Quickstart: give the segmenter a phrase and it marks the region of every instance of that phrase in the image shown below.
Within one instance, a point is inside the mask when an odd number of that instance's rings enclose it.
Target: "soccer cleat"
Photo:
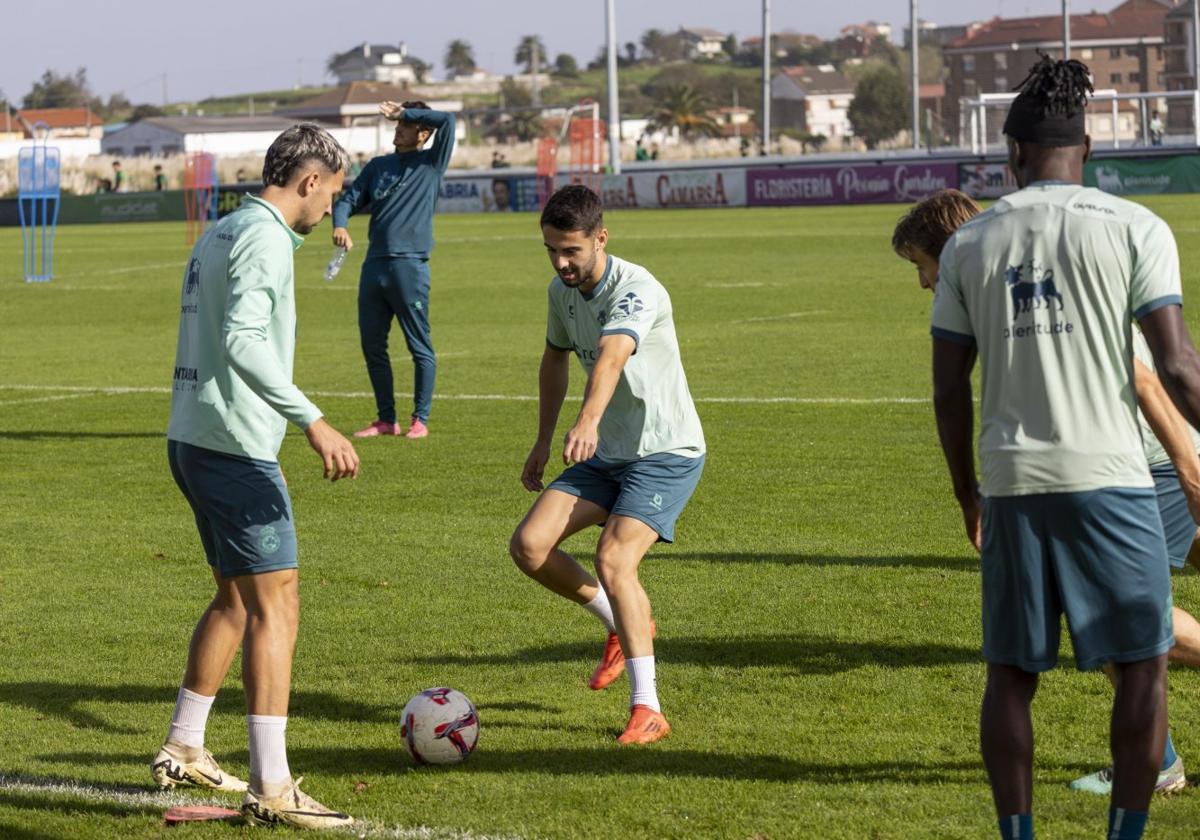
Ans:
[[[379,436],[397,436],[401,434],[400,428],[398,423],[390,423],[380,420],[376,420],[367,427],[361,430],[354,432],[353,436],[357,438],[363,438]]]
[[[1070,789],[1105,796],[1111,795],[1113,771],[1111,766],[1070,782]],[[1178,756],[1172,765],[1159,773],[1154,790],[1163,795],[1169,795],[1184,789],[1187,784],[1182,758]]]
[[[262,793],[246,790],[241,806],[242,817],[248,824],[267,826],[286,825],[300,828],[322,830],[336,829],[352,825],[355,821],[350,815],[328,809],[300,790],[299,786],[303,778],[272,784],[264,784]]]
[[[589,688],[593,690],[602,690],[615,681],[625,669],[625,658],[617,635],[614,631],[608,635],[601,661],[596,667],[588,683]],[[652,619],[650,625],[652,638],[656,637],[656,625]]]
[[[427,425],[419,418],[413,417],[409,428],[404,436],[409,439],[418,439],[427,437],[429,433]]]
[[[220,791],[243,792],[247,790],[247,783],[223,771],[210,753],[201,747],[192,747],[168,740],[155,757],[150,768],[154,780],[160,789],[169,790],[180,784],[196,786]]]
[[[670,731],[671,727],[661,712],[656,711],[645,705],[638,704],[631,707],[630,718],[625,730],[616,740],[621,744],[649,744],[664,738]]]

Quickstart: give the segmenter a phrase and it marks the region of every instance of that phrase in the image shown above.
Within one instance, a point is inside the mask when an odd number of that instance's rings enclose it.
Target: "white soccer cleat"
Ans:
[[[264,784],[262,793],[248,789],[243,798],[241,809],[244,820],[251,825],[272,826],[282,824],[300,828],[322,830],[337,829],[352,825],[355,821],[350,815],[328,809],[300,790],[299,786],[304,777],[275,784]]]
[[[155,757],[150,768],[154,780],[160,789],[169,790],[178,785],[190,785],[214,790],[232,792],[245,792],[248,787],[246,782],[223,771],[212,755],[202,747],[192,747],[168,740]]]

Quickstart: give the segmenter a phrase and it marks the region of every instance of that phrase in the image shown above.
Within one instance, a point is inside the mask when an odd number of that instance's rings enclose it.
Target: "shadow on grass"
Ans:
[[[660,663],[683,663],[702,666],[789,668],[804,674],[834,674],[872,665],[892,668],[923,667],[982,663],[981,654],[976,646],[933,643],[909,644],[888,641],[872,642],[852,642],[805,634],[773,634],[718,639],[708,638],[667,637],[656,640],[655,651]],[[598,646],[592,642],[570,642],[522,649],[506,653],[443,654],[412,658],[410,663],[423,665],[511,665],[524,663],[589,662],[595,658]]]
[[[0,836],[10,840],[61,840],[60,836],[23,828],[7,822],[0,820]],[[1,796],[0,805],[8,804]],[[17,804],[12,807],[22,807]]]
[[[76,683],[24,682],[20,683],[0,683],[0,705],[26,708],[44,715],[64,720],[77,727],[117,734],[139,734],[142,729],[114,725],[85,708],[95,703],[131,703],[160,704],[163,709],[163,724],[169,721],[178,690],[177,686],[126,685],[107,686]],[[290,700],[290,714],[311,719],[370,723],[393,722],[397,716],[396,710],[386,706],[374,706],[349,698],[322,692],[294,691]],[[217,710],[243,712],[246,706],[242,687],[222,687],[217,704]]]
[[[667,549],[656,555],[656,559],[728,563],[798,565],[818,567],[831,566],[937,569],[951,571],[979,572],[980,564],[978,557],[928,556],[866,557],[819,555],[795,553],[709,552],[678,551]]]
[[[96,782],[58,776],[31,776],[0,772],[0,806],[45,813],[60,813],[66,815],[90,814],[104,816],[125,817],[138,814],[160,816],[171,803],[167,794],[159,794],[145,786],[137,786]],[[0,820],[0,838],[36,838],[53,836],[14,827]]]
[[[160,438],[166,440],[164,431],[142,432],[99,432],[51,430],[35,431],[8,431],[0,430],[0,440],[33,441],[46,440],[99,439],[113,439]]]

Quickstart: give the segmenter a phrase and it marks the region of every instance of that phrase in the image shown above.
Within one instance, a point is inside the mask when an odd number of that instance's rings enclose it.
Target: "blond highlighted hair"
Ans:
[[[892,238],[892,246],[896,253],[906,259],[912,259],[914,251],[918,249],[934,259],[938,259],[948,239],[960,226],[982,211],[980,205],[968,195],[956,189],[942,189],[915,204],[897,223]]]

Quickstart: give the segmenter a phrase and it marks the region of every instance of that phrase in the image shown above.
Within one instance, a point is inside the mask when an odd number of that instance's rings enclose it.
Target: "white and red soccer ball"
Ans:
[[[479,738],[479,720],[477,712],[470,700],[459,691],[445,687],[426,689],[410,699],[402,711],[400,732],[403,743],[414,760],[422,764],[454,764],[466,760],[474,749]]]

